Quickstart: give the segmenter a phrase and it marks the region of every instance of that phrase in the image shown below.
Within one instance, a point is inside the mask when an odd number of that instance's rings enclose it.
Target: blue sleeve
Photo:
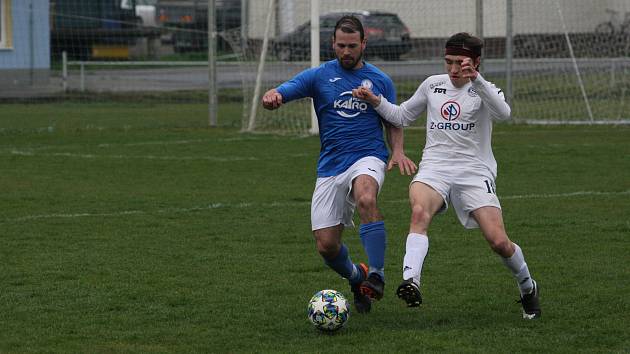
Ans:
[[[294,100],[306,97],[314,97],[312,85],[316,77],[317,68],[311,68],[301,72],[289,80],[280,85],[276,90],[282,95],[284,103]]]
[[[396,90],[392,80],[388,78],[385,82],[385,91],[382,95],[391,103],[396,104],[397,97],[396,92]]]

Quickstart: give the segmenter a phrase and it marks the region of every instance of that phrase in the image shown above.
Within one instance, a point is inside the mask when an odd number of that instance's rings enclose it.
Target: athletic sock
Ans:
[[[370,223],[361,225],[359,231],[361,241],[368,258],[369,272],[378,274],[384,282],[384,262],[386,243],[386,233],[383,220]]]
[[[324,259],[325,263],[336,272],[344,278],[348,279],[351,284],[357,283],[362,280],[362,275],[355,265],[352,262],[349,256],[348,248],[342,243],[339,253],[332,259]]]
[[[517,282],[521,295],[529,294],[533,289],[533,284],[531,276],[527,265],[524,259],[524,256],[521,249],[518,245],[514,243],[515,248],[515,252],[511,257],[507,258],[502,258],[503,262],[510,270],[515,278]]]
[[[405,280],[412,279],[419,287],[422,269],[424,260],[428,252],[429,245],[429,241],[427,236],[423,234],[413,233],[409,233],[406,242],[406,252],[403,261],[403,279]]]

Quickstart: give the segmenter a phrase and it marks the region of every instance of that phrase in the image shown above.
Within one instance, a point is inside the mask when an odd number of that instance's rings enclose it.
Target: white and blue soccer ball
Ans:
[[[308,304],[308,320],[318,329],[324,331],[335,331],[343,327],[349,318],[349,306],[347,301],[343,294],[335,290],[326,289],[319,291],[313,295]]]

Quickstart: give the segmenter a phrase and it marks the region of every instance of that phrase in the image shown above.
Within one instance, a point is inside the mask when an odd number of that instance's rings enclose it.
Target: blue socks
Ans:
[[[359,233],[363,247],[368,257],[369,273],[375,273],[379,275],[384,282],[384,263],[386,243],[386,233],[383,220],[361,225],[359,229]],[[324,259],[325,263],[342,277],[348,279],[351,284],[355,284],[363,280],[363,275],[356,265],[353,264],[350,258],[347,246],[342,243],[339,253],[332,259]]]
[[[363,224],[360,226],[359,233],[364,249],[367,254],[369,267],[369,273],[376,273],[381,276],[381,279],[384,280],[384,263],[386,243],[386,233],[383,221],[371,222],[373,223]]]
[[[331,259],[324,259],[325,263],[336,272],[344,278],[348,279],[351,284],[354,284],[363,280],[362,274],[352,262],[349,256],[348,252],[348,248],[343,243],[339,252],[335,258]]]

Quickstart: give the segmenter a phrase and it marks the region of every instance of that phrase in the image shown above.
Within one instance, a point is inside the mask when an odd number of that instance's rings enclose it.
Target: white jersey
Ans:
[[[477,78],[460,88],[453,86],[448,74],[430,76],[422,83],[412,97],[399,106],[391,103],[381,96],[381,102],[376,110],[382,117],[396,126],[407,126],[418,118],[422,112],[427,111],[426,142],[422,158],[422,164],[438,164],[460,168],[463,163],[468,168],[480,168],[489,170],[496,179],[497,164],[491,149],[492,120],[506,120],[510,118],[511,111],[501,90],[478,74]]]

